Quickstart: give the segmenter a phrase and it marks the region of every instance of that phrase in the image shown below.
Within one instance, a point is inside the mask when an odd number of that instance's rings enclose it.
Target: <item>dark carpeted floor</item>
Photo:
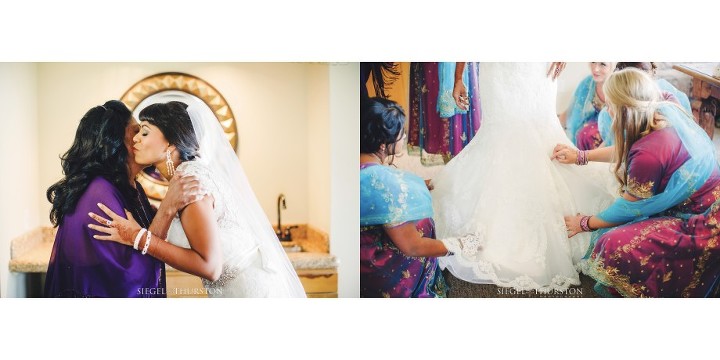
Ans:
[[[521,292],[511,288],[499,287],[494,285],[484,284],[475,284],[463,281],[453,276],[449,271],[445,270],[443,274],[450,289],[448,294],[450,298],[554,298],[596,298],[601,297],[593,291],[594,280],[582,274],[580,276],[581,286],[574,286],[563,292],[551,292],[547,294],[540,293],[533,290]]]

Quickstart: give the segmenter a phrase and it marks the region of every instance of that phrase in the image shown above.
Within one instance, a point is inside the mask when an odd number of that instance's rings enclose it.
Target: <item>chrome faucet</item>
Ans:
[[[286,209],[286,202],[284,194],[279,194],[277,202],[277,213],[278,223],[276,233],[277,236],[280,241],[292,241],[292,235],[290,230],[298,226],[290,226],[285,229],[282,228],[281,217],[281,209]]]

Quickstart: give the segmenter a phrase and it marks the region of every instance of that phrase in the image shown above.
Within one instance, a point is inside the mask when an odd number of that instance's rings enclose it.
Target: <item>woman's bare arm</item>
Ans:
[[[444,256],[448,251],[444,244],[439,240],[423,237],[421,232],[418,230],[413,222],[406,222],[404,224],[392,227],[385,227],[385,231],[393,242],[404,255],[414,257],[433,257]]]

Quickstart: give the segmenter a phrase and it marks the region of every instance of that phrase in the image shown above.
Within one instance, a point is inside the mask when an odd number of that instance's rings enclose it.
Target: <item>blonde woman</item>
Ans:
[[[615,159],[614,172],[623,195],[609,207],[598,214],[567,216],[565,221],[571,236],[592,231],[591,245],[581,267],[585,273],[597,280],[596,291],[605,296],[650,297],[698,297],[715,296],[720,272],[719,222],[720,192],[720,174],[712,142],[688,113],[675,103],[663,101],[661,91],[649,75],[635,68],[628,68],[611,75],[603,86],[609,113],[613,120],[612,127],[615,145],[604,158]],[[576,156],[566,157],[567,149],[563,149],[559,161],[587,163],[586,153],[577,150]]]

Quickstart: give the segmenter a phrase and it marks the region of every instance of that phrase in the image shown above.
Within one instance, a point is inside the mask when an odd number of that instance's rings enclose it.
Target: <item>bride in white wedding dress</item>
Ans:
[[[535,290],[541,292],[560,291],[581,283],[575,266],[587,249],[590,233],[581,233],[569,240],[563,216],[579,213],[595,213],[610,204],[613,198],[612,177],[607,164],[591,163],[585,166],[564,165],[550,160],[553,148],[558,144],[572,145],[561,126],[556,113],[556,83],[546,75],[549,65],[544,63],[481,63],[479,74],[480,97],[483,114],[482,125],[472,141],[432,180],[434,216],[438,238],[453,237],[475,232],[483,236],[480,251],[467,250],[453,256],[441,258],[440,265],[462,280],[475,283],[490,283],[519,290]]]
[[[96,239],[113,241],[133,247],[144,255],[152,256],[181,271],[200,276],[208,297],[306,297],[304,289],[289,259],[258,202],[238,159],[214,114],[202,101],[194,97],[190,105],[177,101],[160,102],[149,105],[140,112],[141,130],[133,139],[135,160],[140,164],[153,165],[165,178],[170,179],[178,172],[197,177],[205,196],[179,212],[170,225],[166,241],[141,228],[133,219],[126,220],[103,206],[100,207],[111,220],[93,215],[89,215],[104,226],[91,227],[109,235]],[[174,92],[158,96],[157,101],[174,100]]]

